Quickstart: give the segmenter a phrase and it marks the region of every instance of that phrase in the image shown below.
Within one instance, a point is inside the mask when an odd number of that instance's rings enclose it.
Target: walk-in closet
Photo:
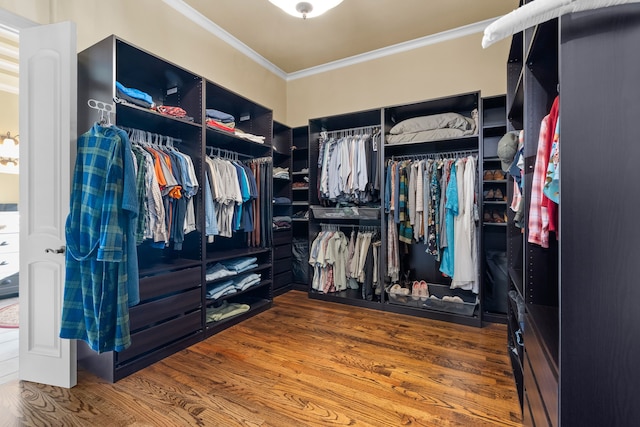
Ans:
[[[150,425],[275,426],[372,425],[547,427],[640,426],[639,325],[637,167],[640,151],[635,124],[640,116],[640,0],[485,0],[481,2],[305,1],[112,0],[0,1],[0,212],[0,300],[0,345],[0,425]]]

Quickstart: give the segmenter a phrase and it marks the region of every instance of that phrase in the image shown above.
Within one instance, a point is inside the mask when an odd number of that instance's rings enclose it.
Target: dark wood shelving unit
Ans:
[[[564,15],[527,29],[513,36],[507,69],[507,100],[510,129],[524,130],[525,145],[524,232],[513,226],[511,214],[507,235],[509,277],[512,289],[525,305],[524,332],[517,320],[518,310],[515,302],[510,302],[508,339],[515,379],[523,409],[523,423],[528,426],[636,425],[640,419],[640,407],[634,403],[640,375],[628,362],[640,358],[640,344],[628,338],[640,318],[635,303],[640,297],[640,290],[635,284],[637,274],[633,266],[620,264],[620,259],[637,259],[637,243],[640,238],[634,215],[624,209],[613,212],[605,200],[624,199],[626,189],[620,183],[634,178],[636,168],[628,162],[620,162],[620,152],[626,159],[640,156],[633,124],[640,110],[635,103],[620,102],[620,98],[634,99],[640,96],[640,85],[629,76],[640,74],[640,59],[627,53],[640,43],[640,7],[635,3]],[[548,249],[529,242],[528,211],[541,122],[560,93],[560,147],[562,160],[559,223],[560,236],[550,233]],[[589,172],[590,165],[617,172],[613,175],[595,176]],[[523,347],[518,344],[516,332],[524,337]],[[603,147],[603,139],[612,142]],[[607,250],[593,251],[594,246]]]
[[[78,361],[80,366],[110,381],[114,382],[193,344],[272,305],[273,293],[271,239],[262,240],[263,247],[249,247],[243,231],[235,231],[232,238],[217,237],[209,243],[204,232],[204,158],[219,149],[232,151],[245,159],[260,157],[272,158],[272,111],[176,65],[134,46],[115,36],[110,36],[78,53],[78,128],[90,128],[98,118],[97,112],[86,105],[89,98],[108,103],[115,97],[115,81],[150,94],[156,104],[181,107],[191,119],[178,118],[162,114],[154,110],[117,102],[113,119],[116,126],[137,129],[177,139],[176,147],[191,158],[201,190],[194,197],[196,229],[185,236],[181,248],[170,240],[164,249],[145,241],[137,247],[140,279],[140,303],[129,310],[132,344],[122,352],[95,353],[83,342],[78,343]],[[244,315],[211,328],[206,324],[206,308],[215,302],[206,300],[205,271],[208,264],[244,256],[256,256],[259,260],[262,283],[226,298],[230,302],[255,301],[257,305]],[[265,137],[264,143],[257,143],[224,131],[210,128],[205,123],[205,108],[214,108],[237,117],[236,127],[248,133]]]

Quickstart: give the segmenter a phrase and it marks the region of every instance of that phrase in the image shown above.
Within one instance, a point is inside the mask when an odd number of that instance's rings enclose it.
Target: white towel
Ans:
[[[482,44],[484,49],[496,42],[528,28],[561,16],[565,14],[612,6],[629,3],[638,3],[640,0],[537,0],[526,4],[498,19],[485,28]]]

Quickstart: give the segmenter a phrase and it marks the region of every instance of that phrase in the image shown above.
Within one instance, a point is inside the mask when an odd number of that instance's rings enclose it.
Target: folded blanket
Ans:
[[[528,3],[494,21],[485,29],[482,41],[482,47],[486,48],[498,41],[531,27],[559,17],[566,14],[593,9],[608,7],[628,3],[638,3],[640,0],[535,0],[537,1]]]
[[[214,109],[206,109],[206,116],[209,118],[216,120],[220,122],[225,123],[235,122],[235,118],[233,115]]]
[[[145,92],[139,90],[134,88],[128,88],[121,84],[120,82],[116,81],[116,89],[121,92],[132,98],[139,99],[144,101],[150,104],[154,104],[151,96]]]

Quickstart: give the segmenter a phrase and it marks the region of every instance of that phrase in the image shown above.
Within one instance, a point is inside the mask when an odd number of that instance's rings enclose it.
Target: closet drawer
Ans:
[[[200,287],[190,291],[174,295],[148,303],[135,306],[130,309],[130,329],[132,332],[151,324],[157,323],[200,307],[202,299]]]
[[[273,252],[274,256],[274,260],[276,260],[286,258],[290,258],[292,254],[292,245],[290,244],[284,244],[286,245],[274,246]]]
[[[180,270],[169,273],[152,276],[144,277],[140,279],[140,300],[143,301],[172,293],[177,292],[197,286],[200,286],[201,278],[201,267],[191,268]]]
[[[275,260],[273,264],[273,274],[276,275],[283,273],[287,271],[291,271],[292,267],[292,263],[290,258],[287,258],[283,259]]]
[[[283,273],[277,274],[274,275],[273,284],[274,282],[274,288],[279,288],[283,286],[286,286],[292,283],[292,273],[290,270]]]
[[[117,353],[117,364],[121,364],[133,358],[142,354],[164,346],[185,336],[200,330],[202,326],[202,312],[199,310],[184,316],[180,317],[131,335],[132,344],[124,351]]]
[[[541,343],[534,323],[527,313],[525,320],[527,327],[525,330],[525,354],[526,358],[536,382],[544,405],[548,414],[554,425],[556,425],[558,418],[558,380],[554,368],[549,362],[546,352]],[[525,379],[525,387],[528,386]]]
[[[525,410],[527,405],[530,411],[530,415],[532,419],[531,423],[526,425],[541,426],[555,426],[556,424],[550,421],[534,374],[528,357],[525,357],[524,378],[525,395],[526,399]]]
[[[286,244],[290,244],[292,240],[293,234],[292,235],[292,230],[281,230],[279,231],[274,231],[273,234],[273,245],[276,246]]]

